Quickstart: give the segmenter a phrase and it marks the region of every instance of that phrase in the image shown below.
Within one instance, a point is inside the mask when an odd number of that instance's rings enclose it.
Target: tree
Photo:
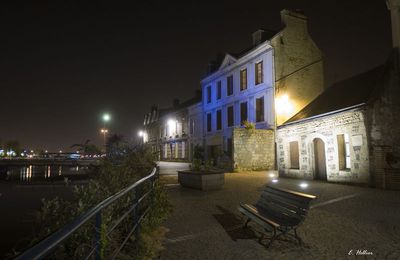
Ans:
[[[95,145],[94,144],[90,144],[90,140],[88,139],[82,144],[75,144],[70,147],[72,148],[76,148],[80,153],[85,154],[92,155],[101,153],[100,149]]]
[[[123,156],[129,150],[129,146],[127,142],[122,135],[114,134],[109,137],[108,138],[106,144],[106,153],[108,157],[116,159],[119,157]]]

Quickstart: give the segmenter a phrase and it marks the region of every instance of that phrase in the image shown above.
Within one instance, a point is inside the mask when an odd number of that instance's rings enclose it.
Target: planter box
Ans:
[[[186,187],[203,190],[205,191],[210,190],[216,190],[221,189],[224,183],[224,172],[199,172],[187,170],[188,171],[178,171],[178,181],[182,187]]]

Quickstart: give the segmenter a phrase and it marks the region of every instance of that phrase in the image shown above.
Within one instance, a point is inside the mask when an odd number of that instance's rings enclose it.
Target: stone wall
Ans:
[[[341,182],[368,183],[370,177],[369,174],[369,156],[368,141],[365,123],[365,110],[359,110],[347,111],[314,119],[279,127],[277,133],[277,152],[279,175],[308,179],[315,179],[315,169],[314,147],[313,142],[315,138],[319,138],[324,142],[325,148],[326,169],[328,181]],[[339,170],[339,159],[337,134],[349,134],[351,167],[347,170]],[[290,169],[290,154],[289,143],[293,141],[297,141],[299,145],[299,169]]]
[[[235,168],[242,170],[270,170],[274,169],[275,160],[274,143],[274,134],[273,130],[256,129],[252,130],[247,130],[243,128],[233,128],[233,159]]]
[[[312,39],[308,32],[308,26],[307,17],[301,14],[283,9],[281,12],[282,21],[285,25],[285,28],[271,39],[271,44],[274,48],[275,74],[275,81],[276,97],[287,94],[293,107],[293,111],[283,114],[277,115],[277,124],[280,125],[290,118],[304,107],[320,94],[324,89],[323,66],[323,58],[322,53]]]

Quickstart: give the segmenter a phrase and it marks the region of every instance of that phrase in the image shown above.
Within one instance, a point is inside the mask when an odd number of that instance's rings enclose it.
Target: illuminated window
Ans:
[[[242,91],[246,89],[247,89],[247,69],[244,69],[240,71],[240,90]]]
[[[299,169],[299,146],[297,141],[292,141],[294,142],[290,142],[290,168],[295,169]]]
[[[221,130],[222,128],[222,112],[221,110],[217,110],[216,113],[216,128],[217,130]]]
[[[264,121],[264,97],[261,97],[256,99],[256,122],[260,122]]]
[[[262,61],[255,63],[255,85],[257,85],[263,83],[263,63]]]
[[[211,132],[212,128],[211,124],[212,122],[212,118],[211,113],[208,113],[207,116],[207,131],[210,132]]]
[[[234,111],[233,106],[231,106],[227,108],[227,126],[230,127],[234,125]]]
[[[185,158],[185,147],[186,149],[185,145],[186,145],[184,141],[182,142],[181,153],[181,158]]]
[[[233,94],[233,76],[231,75],[232,76],[228,76],[227,79],[227,96],[229,96]]]
[[[168,146],[167,142],[164,146],[164,158],[167,158],[168,156]]]
[[[207,89],[207,103],[211,103],[211,86],[208,86]]]
[[[245,122],[248,118],[248,109],[247,102],[244,102],[240,104],[240,114],[241,116],[240,120],[242,121],[240,121],[243,126],[244,120]]]
[[[350,150],[349,135],[347,134],[339,134],[341,135],[337,135],[338,148],[339,164],[339,169],[342,170],[350,169],[351,167]]]
[[[217,100],[221,99],[222,95],[222,83],[223,82],[219,81],[217,83]]]

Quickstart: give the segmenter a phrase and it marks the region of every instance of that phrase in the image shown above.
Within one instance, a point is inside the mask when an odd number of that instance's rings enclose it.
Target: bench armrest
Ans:
[[[241,207],[247,211],[251,213],[259,218],[273,227],[276,228],[280,227],[281,226],[277,223],[267,218],[266,218],[259,213],[257,209],[253,206],[248,204],[240,204]]]

